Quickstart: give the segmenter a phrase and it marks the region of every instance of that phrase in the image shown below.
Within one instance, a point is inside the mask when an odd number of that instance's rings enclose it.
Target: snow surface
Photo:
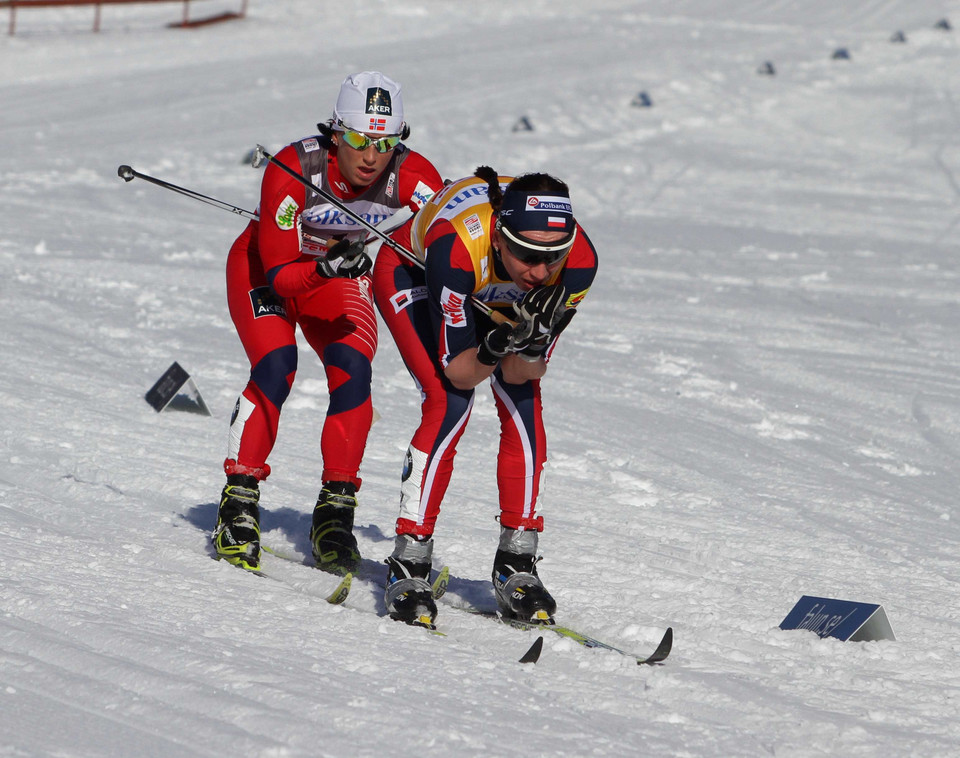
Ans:
[[[101,33],[91,34],[92,9],[19,11],[17,35],[0,37],[0,300],[4,309],[0,341],[0,756],[266,756],[944,756],[960,754],[960,513],[960,298],[960,73],[956,33],[933,29],[960,4],[943,0],[542,0],[469,2],[252,2],[247,20],[186,31],[166,28],[181,12],[178,4],[104,8]],[[245,160],[257,142],[274,149],[314,131],[347,72],[381,68],[403,83],[412,144],[452,179],[488,163],[504,173],[550,170],[571,183],[576,210],[601,253],[600,277],[558,350],[543,388],[551,452],[541,574],[560,602],[560,619],[626,649],[649,652],[667,625],[676,629],[675,653],[662,668],[639,667],[615,653],[587,650],[549,634],[537,666],[516,663],[535,637],[440,606],[445,639],[384,619],[379,584],[392,542],[402,456],[418,418],[418,396],[385,329],[375,367],[376,422],[365,459],[359,532],[367,576],[341,609],[318,600],[334,580],[304,565],[267,561],[288,583],[269,582],[212,560],[207,537],[214,522],[230,412],[248,370],[225,305],[223,262],[245,220],[138,181],[126,185],[116,174],[121,163],[246,208],[255,209],[260,175]],[[496,541],[494,464],[498,423],[485,388],[463,442],[437,537],[437,560],[453,567],[450,602],[493,604],[488,578]],[[265,542],[306,556],[326,395],[321,366],[305,350],[263,495]],[[802,594],[883,604],[899,641],[847,643],[777,627]],[[151,410],[142,395],[175,359],[193,376],[214,417]],[[193,12],[232,10],[238,3],[210,1]],[[535,131],[511,131],[525,115]],[[654,106],[630,105],[642,90]],[[756,73],[769,60],[777,76]]]

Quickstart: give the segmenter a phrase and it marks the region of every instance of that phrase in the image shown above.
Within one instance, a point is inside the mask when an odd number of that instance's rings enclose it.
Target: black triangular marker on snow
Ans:
[[[195,413],[208,416],[212,415],[204,402],[194,381],[184,369],[175,361],[145,395],[146,401],[159,413],[165,410],[177,410]]]

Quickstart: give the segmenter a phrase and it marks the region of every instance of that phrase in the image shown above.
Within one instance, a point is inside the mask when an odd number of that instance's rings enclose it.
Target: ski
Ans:
[[[352,574],[347,573],[332,593],[325,598],[326,602],[333,605],[342,605],[346,600],[350,592],[352,581]]]
[[[352,584],[353,574],[347,573],[331,593],[321,598],[331,605],[342,605],[349,595]],[[264,570],[261,562],[261,568],[249,572],[267,578],[313,595],[314,593],[308,592],[298,585]],[[301,565],[306,566],[301,560],[261,544],[262,551],[276,558]]]
[[[536,664],[540,657],[545,639],[542,636],[537,638],[527,651],[518,659],[518,663],[525,664],[531,663]],[[411,622],[406,622],[406,625],[425,629],[429,633],[436,636],[447,637],[448,635],[431,622],[423,621],[415,621]]]
[[[449,568],[445,565],[438,573],[437,577],[432,584],[432,594],[434,599],[438,600],[445,594],[449,581]]]
[[[612,651],[636,660],[638,665],[653,665],[663,663],[671,653],[673,641],[673,632],[672,627],[668,627],[656,649],[649,655],[641,656],[604,642],[566,626],[553,624],[537,624],[506,618],[496,611],[487,611],[467,606],[450,605],[449,607],[496,621],[502,624],[526,631],[533,630],[548,630],[588,648],[602,649]]]
[[[523,664],[530,663],[537,663],[541,654],[544,641],[544,637],[540,636],[537,639],[526,653],[518,661]]]
[[[448,607],[495,620],[502,624],[512,626],[521,630],[546,629],[571,640],[587,648],[606,649],[635,659],[638,665],[653,665],[662,663],[667,659],[672,649],[673,639],[673,629],[668,627],[656,649],[649,656],[639,656],[562,625],[530,623],[503,617],[498,611],[485,611],[468,606],[450,605]],[[439,600],[446,592],[450,579],[448,566],[443,566],[432,585],[434,599]],[[543,639],[541,636],[520,660],[521,663],[534,662],[538,660],[542,649]]]
[[[339,605],[345,602],[348,596],[352,585],[353,575],[348,573],[333,592],[323,599],[330,604]],[[448,567],[444,566],[439,571],[431,586],[433,596],[437,600],[445,594],[449,581],[450,576]],[[524,664],[537,662],[541,654],[543,645],[543,638],[539,637],[517,661]],[[299,557],[261,544],[262,551],[278,559],[304,566],[309,566]],[[440,637],[449,636],[443,631],[438,629],[436,625],[425,618],[408,623],[408,626],[423,628],[430,634]],[[264,571],[261,565],[261,569],[248,571],[262,577],[270,579],[302,591],[300,587]]]
[[[329,595],[321,596],[324,601],[332,605],[342,605],[348,597],[351,587],[353,576],[349,573],[343,577],[338,585]],[[287,580],[265,572],[262,569],[251,573],[256,573],[257,575],[280,583],[312,596],[317,596],[312,592],[308,592],[297,585],[293,584]]]

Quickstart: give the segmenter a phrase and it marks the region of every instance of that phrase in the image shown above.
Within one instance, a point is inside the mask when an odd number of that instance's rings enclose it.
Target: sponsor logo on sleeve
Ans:
[[[392,198],[394,195],[396,180],[396,176],[395,172],[391,172],[388,178],[385,193],[387,197]]]
[[[275,218],[277,224],[279,228],[286,231],[294,229],[296,226],[297,212],[299,208],[298,204],[288,194],[278,207]]]
[[[441,294],[441,307],[444,319],[446,325],[452,327],[462,327],[466,326],[466,316],[465,312],[466,296],[444,287]]]
[[[303,147],[304,152],[311,152],[316,151],[320,149],[319,141],[314,137],[310,137],[301,141],[302,149]]]
[[[421,209],[427,203],[434,194],[433,190],[422,181],[418,181],[411,198],[416,205]]]
[[[576,293],[572,293],[568,298],[565,304],[566,308],[576,308],[581,302],[589,291],[589,287],[588,289]]]

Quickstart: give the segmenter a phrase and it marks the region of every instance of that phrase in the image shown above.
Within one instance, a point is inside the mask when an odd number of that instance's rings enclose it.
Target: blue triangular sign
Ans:
[[[804,595],[797,603],[780,625],[783,630],[802,629],[812,631],[822,638],[833,637],[845,641],[896,640],[894,633],[883,609],[880,605],[809,596]]]

